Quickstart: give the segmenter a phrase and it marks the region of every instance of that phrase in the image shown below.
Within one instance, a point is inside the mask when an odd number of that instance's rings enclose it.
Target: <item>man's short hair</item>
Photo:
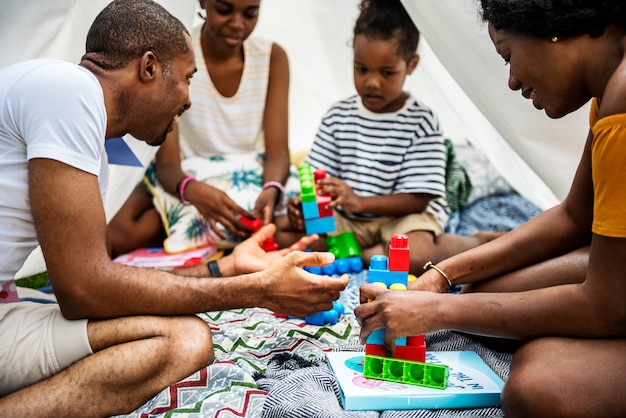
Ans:
[[[150,0],[115,0],[102,10],[95,19],[88,33],[86,41],[86,53],[83,58],[91,61],[106,70],[114,70],[124,67],[132,60],[142,56],[146,51],[152,51],[164,67],[164,72],[168,71],[172,58],[189,51],[184,34],[188,32],[182,23],[161,6]]]

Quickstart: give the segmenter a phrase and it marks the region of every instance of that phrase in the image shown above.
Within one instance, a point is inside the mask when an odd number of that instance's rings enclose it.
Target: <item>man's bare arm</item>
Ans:
[[[267,271],[234,277],[213,279],[175,276],[167,272],[131,267],[112,262],[106,249],[106,221],[96,176],[53,160],[35,159],[30,161],[30,193],[35,223],[52,284],[63,312],[68,318],[102,318],[141,314],[172,315],[245,307],[259,306],[298,316],[330,308],[331,302],[339,297],[339,292],[347,285],[347,278],[338,279],[312,275],[303,270],[301,266],[325,264],[331,261],[325,254],[295,252],[274,263]]]

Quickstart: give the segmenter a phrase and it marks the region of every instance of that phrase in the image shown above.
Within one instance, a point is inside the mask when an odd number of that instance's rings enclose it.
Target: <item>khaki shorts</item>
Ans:
[[[372,220],[358,220],[346,218],[336,211],[334,217],[337,231],[342,232],[348,231],[353,232],[359,245],[363,249],[372,247],[375,245],[381,243],[387,248],[391,239],[391,236],[395,234],[407,234],[414,231],[427,231],[432,233],[436,237],[443,233],[443,229],[434,215],[426,212],[411,214],[401,217],[383,217]]]
[[[56,374],[70,365],[92,353],[87,334],[87,320],[70,321],[63,317],[57,304],[46,304],[30,302],[0,304],[0,397]]]

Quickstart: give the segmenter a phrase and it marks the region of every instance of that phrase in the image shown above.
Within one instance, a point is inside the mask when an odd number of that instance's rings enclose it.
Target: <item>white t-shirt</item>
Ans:
[[[106,129],[106,113],[102,88],[96,77],[89,71],[77,65],[55,60],[42,59],[22,62],[0,70],[0,287],[6,282],[11,281],[30,253],[38,244],[32,216],[28,188],[28,160],[35,158],[54,159],[94,175],[98,176],[103,202],[108,184],[108,167],[104,144]],[[67,193],[79,192],[67,189]]]

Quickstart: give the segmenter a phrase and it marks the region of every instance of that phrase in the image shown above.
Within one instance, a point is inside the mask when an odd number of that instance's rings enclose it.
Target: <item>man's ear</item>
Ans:
[[[160,68],[160,64],[155,54],[151,51],[146,51],[142,56],[140,62],[140,79],[144,82],[149,82],[154,80]]]
[[[408,63],[408,65],[407,74],[411,75],[413,71],[414,71],[418,64],[420,58],[418,54],[415,54]]]

